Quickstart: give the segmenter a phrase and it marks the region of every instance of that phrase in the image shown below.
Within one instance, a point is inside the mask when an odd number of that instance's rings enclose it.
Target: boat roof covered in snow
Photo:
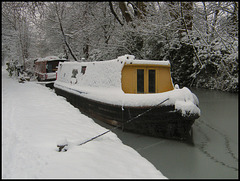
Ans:
[[[61,63],[59,68],[58,75],[58,82],[73,83],[73,79],[77,79],[76,86],[85,87],[85,86],[89,87],[106,88],[117,88],[122,89],[122,70],[124,66],[129,65],[157,66],[168,67],[170,68],[170,61],[162,61],[140,60],[136,60],[134,56],[130,55],[125,55],[113,60],[102,61],[88,62],[67,62]]]
[[[56,56],[48,56],[44,58],[37,58],[39,59],[35,62],[39,62],[50,61],[62,60],[66,61],[68,59],[62,58],[60,58]]]

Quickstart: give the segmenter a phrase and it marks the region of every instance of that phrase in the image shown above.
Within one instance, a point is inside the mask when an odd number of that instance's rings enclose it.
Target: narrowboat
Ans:
[[[59,95],[64,96],[71,104],[80,109],[81,112],[91,117],[121,128],[124,130],[156,137],[184,140],[188,138],[192,126],[194,122],[200,115],[200,110],[198,106],[199,102],[195,94],[185,87],[181,88],[177,85],[173,84],[170,71],[170,61],[138,60],[132,55],[125,55],[112,60],[89,62],[60,62],[57,74],[57,79],[54,83],[55,92]]]
[[[55,81],[57,76],[56,73],[58,66],[59,62],[63,62],[68,60],[67,59],[56,57],[58,56],[47,56],[49,57],[41,58],[37,59],[35,62],[35,74],[37,78],[38,81]]]

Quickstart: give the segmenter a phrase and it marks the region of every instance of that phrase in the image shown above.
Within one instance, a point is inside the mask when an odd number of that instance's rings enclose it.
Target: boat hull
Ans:
[[[114,126],[118,126],[120,128],[124,130],[146,135],[157,137],[167,138],[172,139],[178,139],[183,140],[188,138],[191,127],[195,120],[199,117],[197,114],[185,116],[185,117],[171,105],[167,106],[160,105],[156,107],[123,107],[121,106],[108,104],[86,98],[83,96],[74,94],[61,89],[55,87],[55,93],[64,97],[74,106],[80,109],[81,112],[89,116],[89,117],[98,119]]]

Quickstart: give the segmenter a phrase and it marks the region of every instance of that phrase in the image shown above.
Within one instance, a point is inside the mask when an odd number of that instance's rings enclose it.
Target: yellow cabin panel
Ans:
[[[170,73],[170,68],[162,67],[158,70],[157,77],[157,92],[159,93],[168,91],[173,90],[173,86]]]
[[[148,69],[144,68],[144,93],[148,93],[148,75],[147,70]]]
[[[149,93],[149,70],[155,70],[155,93],[159,93],[167,91],[173,90],[173,85],[171,79],[170,70],[170,66],[162,65],[145,65],[137,64],[139,65],[133,64],[129,64],[131,65],[125,65],[122,70],[122,90],[126,93],[137,93],[137,70],[140,69],[144,69],[144,93]]]
[[[133,72],[131,67],[124,66],[123,70],[122,71],[122,90],[126,93],[135,93],[134,91],[134,87],[133,82],[136,82],[133,79],[134,73],[135,72]]]

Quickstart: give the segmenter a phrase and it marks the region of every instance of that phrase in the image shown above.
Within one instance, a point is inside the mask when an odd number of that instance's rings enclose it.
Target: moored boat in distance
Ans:
[[[55,81],[57,76],[56,73],[58,66],[59,62],[63,62],[68,60],[64,58],[60,58],[56,56],[47,56],[49,57],[41,58],[37,59],[35,62],[35,74],[37,78],[38,81]]]
[[[173,85],[170,72],[170,61],[136,60],[133,55],[125,55],[113,60],[89,62],[60,62],[57,74],[57,79],[54,84],[56,93],[65,97],[72,104],[80,109],[80,111],[91,117],[96,118],[112,125],[120,127],[125,130],[151,136],[176,139],[186,139],[194,122],[200,115],[199,103],[198,99],[188,88],[184,87],[180,89],[177,85]]]

